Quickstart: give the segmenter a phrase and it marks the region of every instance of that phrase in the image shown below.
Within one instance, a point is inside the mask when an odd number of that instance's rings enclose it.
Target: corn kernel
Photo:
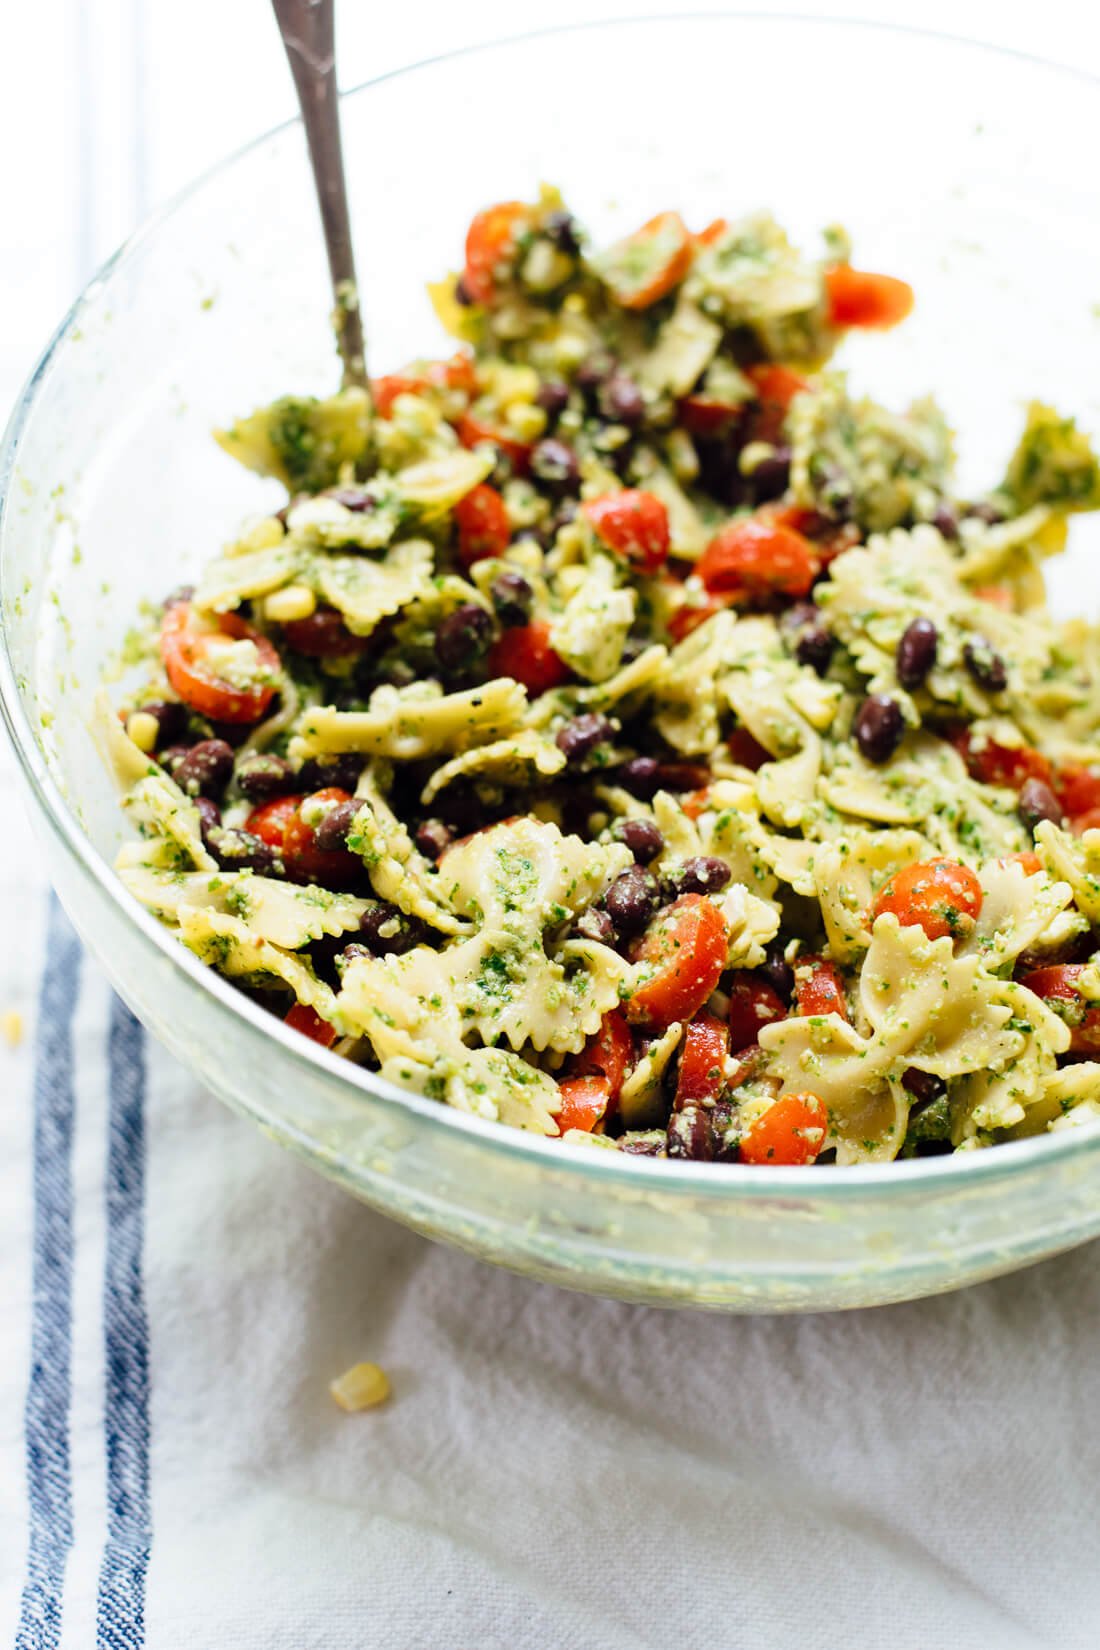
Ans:
[[[335,1401],[347,1412],[352,1413],[375,1406],[385,1401],[390,1395],[390,1383],[384,1371],[375,1363],[363,1362],[352,1367],[330,1384],[330,1392]]]
[[[284,587],[267,597],[264,604],[265,615],[270,622],[283,624],[308,618],[316,611],[317,602],[313,591],[306,586],[293,584]]]
[[[503,408],[517,402],[531,403],[535,400],[539,387],[538,375],[533,367],[500,361],[487,365],[483,370],[483,378],[489,391]]]
[[[160,733],[159,722],[155,716],[145,711],[137,711],[129,716],[126,726],[126,732],[134,744],[144,753],[151,753],[156,747]]]
[[[517,402],[508,406],[505,417],[508,426],[521,441],[530,442],[538,440],[546,430],[547,416],[544,410],[536,406]]]
[[[24,1033],[23,1020],[22,1015],[16,1010],[9,1010],[0,1015],[0,1033],[10,1048],[14,1049],[22,1042]]]
[[[226,549],[226,554],[232,556],[244,555],[275,547],[281,543],[286,533],[283,525],[275,516],[265,516],[255,521],[230,545]]]

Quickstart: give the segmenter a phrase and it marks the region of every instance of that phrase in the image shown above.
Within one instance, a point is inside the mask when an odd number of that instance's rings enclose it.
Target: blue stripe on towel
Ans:
[[[106,1202],[108,1220],[104,1304],[106,1388],[105,1408],[108,1528],[99,1581],[96,1643],[99,1650],[138,1650],[144,1643],[145,1583],[152,1535],[149,1484],[149,1385],[148,1328],[142,1272],[143,1256],[145,1157],[145,1038],[138,1020],[116,999],[112,999],[108,1052],[110,1108]]]
[[[34,1076],[34,1204],[33,1227],[31,1361],[25,1411],[25,1435],[29,1533],[26,1576],[15,1650],[52,1650],[60,1638],[65,1568],[73,1537],[69,1418],[71,1387],[73,1228],[72,1146],[74,1125],[73,1022],[79,986],[81,947],[55,896],[50,895],[46,963],[40,990]]]

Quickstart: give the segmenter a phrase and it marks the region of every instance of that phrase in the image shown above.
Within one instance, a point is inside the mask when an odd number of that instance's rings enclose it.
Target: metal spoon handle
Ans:
[[[313,170],[334,295],[337,341],[344,368],[344,385],[369,389],[342,154],[334,41],[334,0],[271,0],[297,91]]]

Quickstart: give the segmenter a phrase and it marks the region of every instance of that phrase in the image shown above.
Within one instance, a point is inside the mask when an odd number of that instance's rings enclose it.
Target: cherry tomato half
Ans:
[[[839,264],[827,269],[824,276],[830,324],[839,328],[851,327],[888,329],[903,321],[912,311],[914,300],[913,290],[909,284],[895,277],[856,270],[846,264]]]
[[[296,1002],[285,1016],[284,1023],[324,1047],[331,1047],[337,1038],[336,1028],[328,1021],[324,1019],[310,1006]]]
[[[482,559],[501,555],[510,542],[511,528],[503,496],[494,488],[485,484],[478,484],[454,508],[454,517],[458,532],[458,555],[467,568]]]
[[[471,222],[466,238],[463,280],[468,293],[478,304],[491,303],[499,275],[508,258],[529,210],[522,202],[511,201],[497,204],[477,213]]]
[[[874,918],[892,912],[902,926],[920,925],[929,939],[964,937],[971,930],[982,909],[982,889],[977,875],[967,867],[944,858],[909,865],[895,873],[879,892],[873,907]]]
[[[556,1118],[561,1135],[572,1128],[591,1133],[604,1118],[611,1098],[609,1081],[601,1076],[584,1076],[567,1079],[559,1083],[561,1101]]]
[[[537,620],[529,624],[505,629],[489,651],[488,664],[490,675],[511,677],[525,687],[532,698],[566,682],[571,672],[549,643],[550,627],[545,621]]]
[[[810,541],[793,529],[764,516],[754,516],[730,523],[713,538],[696,565],[696,573],[711,594],[727,592],[740,599],[780,596],[798,599],[807,595],[820,568],[820,561]]]
[[[1086,999],[1080,991],[1077,982],[1085,964],[1063,964],[1044,967],[1026,974],[1020,983],[1060,1012],[1071,1030],[1070,1052],[1100,1055],[1100,1006]]]
[[[1065,813],[1071,817],[1081,815],[1100,807],[1100,776],[1086,767],[1068,766],[1057,769],[1054,778],[1054,788]]]
[[[692,263],[695,249],[692,237],[677,212],[664,212],[651,219],[632,235],[617,243],[600,257],[599,265],[604,281],[616,302],[624,308],[635,310],[647,308],[670,292],[684,279]]]
[[[235,614],[227,613],[209,622],[197,615],[189,602],[179,601],[167,606],[160,631],[160,653],[171,685],[182,700],[196,712],[214,721],[238,725],[257,722],[264,716],[276,693],[275,681],[260,681],[241,687],[218,673],[217,650],[238,641],[250,641],[254,647],[264,676],[274,679],[281,669],[279,655],[270,641]]]
[[[666,561],[670,545],[670,529],[667,508],[655,495],[643,490],[628,489],[584,502],[580,512],[590,524],[603,545],[639,572],[648,574],[656,572]]]
[[[363,866],[358,856],[343,848],[320,848],[316,841],[316,829],[301,816],[305,805],[336,805],[353,800],[350,793],[338,787],[327,787],[308,796],[292,796],[277,798],[252,810],[245,823],[245,828],[281,852],[288,878],[300,882],[315,882],[331,888],[347,888],[362,880]]]
[[[764,1026],[786,1018],[788,1011],[782,999],[770,984],[750,971],[738,970],[732,974],[729,992],[728,1022],[732,1049],[737,1053],[756,1044],[760,1029]]]
[[[730,1049],[730,1032],[728,1026],[713,1015],[702,1014],[688,1025],[680,1055],[675,1107],[678,1111],[691,1102],[717,1100],[725,1084],[725,1065]]]
[[[822,1150],[827,1133],[828,1119],[825,1105],[817,1095],[808,1092],[782,1095],[755,1121],[740,1139],[740,1160],[753,1165],[798,1166],[812,1163]]]
[[[954,736],[952,742],[962,757],[971,776],[983,783],[1019,790],[1027,779],[1034,778],[1050,785],[1053,779],[1051,764],[1043,754],[1030,747],[1006,747],[987,739],[978,743],[967,729]]]
[[[629,1027],[621,1010],[613,1010],[604,1015],[599,1029],[580,1053],[572,1057],[569,1068],[571,1076],[584,1077],[599,1075],[606,1079],[609,1086],[609,1096],[612,1104],[618,1100],[625,1078],[633,1060],[633,1041]]]
[[[815,955],[799,957],[795,965],[795,995],[798,1015],[808,1017],[834,1013],[847,1020],[849,1016],[843,984],[837,967],[831,960]]]
[[[727,962],[728,942],[725,922],[716,905],[702,894],[685,894],[662,912],[632,950],[632,960],[649,966],[652,971],[624,1005],[630,1021],[663,1027],[692,1018],[714,990]]]

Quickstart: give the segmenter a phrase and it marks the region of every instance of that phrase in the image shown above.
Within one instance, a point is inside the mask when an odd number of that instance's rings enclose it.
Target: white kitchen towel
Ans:
[[[6,1057],[2,1127],[3,1251],[0,1642],[29,1650],[657,1650],[1094,1650],[1100,1639],[1100,1248],[1092,1246],[1014,1277],[931,1302],[845,1315],[759,1320],[659,1311],[577,1296],[491,1269],[395,1227],[308,1172],[196,1086],[117,1003],[53,905],[37,1011],[23,1048]],[[328,1381],[363,1358],[387,1368],[394,1394],[383,1408],[347,1416],[329,1398]],[[27,998],[40,960],[35,903],[25,890],[7,904],[26,927],[6,949],[7,1003]]]

